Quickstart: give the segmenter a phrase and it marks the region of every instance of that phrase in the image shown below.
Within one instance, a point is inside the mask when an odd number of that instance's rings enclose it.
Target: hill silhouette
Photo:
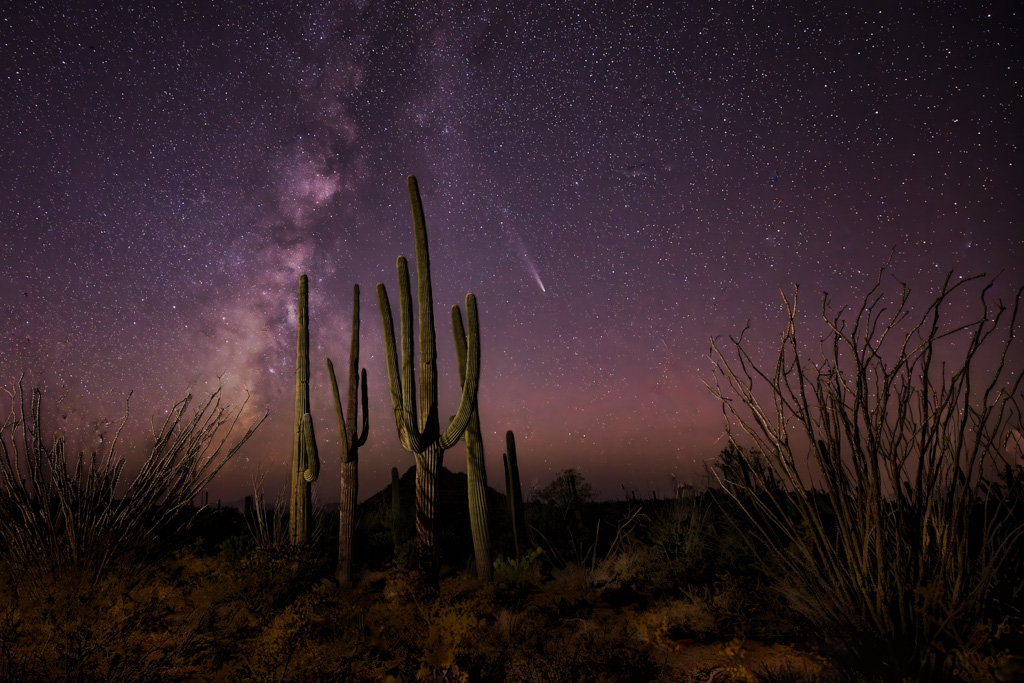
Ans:
[[[442,561],[449,563],[458,563],[473,553],[468,503],[468,478],[465,473],[453,472],[442,466],[439,478],[438,515],[438,534],[440,538]],[[488,520],[492,542],[492,552],[497,556],[503,549],[499,541],[506,533],[507,497],[488,485],[487,490]],[[414,537],[415,481],[415,467],[413,464],[400,476],[399,487],[402,515],[406,525],[406,537]],[[385,514],[391,510],[391,483],[362,502],[357,507],[357,516],[362,517]]]

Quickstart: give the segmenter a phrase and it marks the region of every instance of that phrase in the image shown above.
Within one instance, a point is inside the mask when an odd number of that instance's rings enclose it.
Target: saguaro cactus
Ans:
[[[299,279],[295,417],[295,426],[293,440],[292,477],[289,530],[291,545],[305,545],[309,540],[311,509],[311,483],[317,480],[320,468],[309,405],[309,340],[308,317],[308,282],[306,274],[302,274]]]
[[[503,456],[506,480],[506,493],[513,530],[513,535],[517,559],[521,558],[527,542],[527,535],[521,488],[517,460],[514,435],[509,429],[506,434],[506,446],[507,452]]]
[[[341,585],[348,585],[351,580],[351,567],[358,485],[358,449],[366,442],[368,431],[367,386],[365,369],[359,372],[359,336],[360,316],[359,287],[357,283],[354,287],[353,316],[348,381],[347,422],[343,411],[333,364],[329,357],[326,361],[331,383],[339,428],[341,469],[339,519],[339,547],[336,577]],[[356,425],[357,401],[361,379],[362,390],[362,434],[357,436]]]
[[[468,501],[478,580],[490,581],[492,574],[491,548],[488,522],[487,487],[483,442],[480,427],[478,401],[474,401],[474,408],[463,437],[466,443],[467,459]],[[459,369],[460,384],[464,384],[466,363],[467,342],[460,309],[453,305],[451,312],[453,333]]]
[[[427,239],[424,216],[416,179],[410,175],[407,180],[413,218],[417,265],[419,320],[419,361],[418,410],[413,359],[412,309],[408,267],[404,256],[399,257],[396,265],[398,273],[402,354],[400,364],[389,300],[383,283],[377,284],[391,397],[397,430],[403,447],[414,454],[416,466],[416,531],[418,560],[421,572],[430,584],[437,581],[436,524],[439,477],[444,451],[454,445],[462,436],[474,410],[479,378],[479,335],[476,301],[473,293],[467,294],[468,342],[465,377],[458,410],[443,434],[439,424],[435,337]]]

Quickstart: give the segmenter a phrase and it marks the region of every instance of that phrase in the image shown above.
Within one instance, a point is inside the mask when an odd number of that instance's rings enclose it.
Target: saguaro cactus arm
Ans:
[[[349,450],[360,447],[365,443],[368,433],[367,388],[365,368],[360,374],[359,367],[360,295],[359,284],[355,284],[354,288],[353,301],[353,316],[350,352],[348,397],[347,432],[350,440],[348,444]],[[357,437],[357,407],[360,378],[362,383],[362,391],[363,407],[362,434]]]
[[[378,301],[382,324],[382,330],[385,347],[385,361],[388,374],[390,395],[397,432],[404,448],[408,450],[410,446],[405,430],[403,406],[404,401],[400,381],[397,381],[399,363],[395,338],[392,313],[385,285],[378,282],[377,287]]]
[[[360,374],[361,382],[361,399],[363,408],[362,419],[362,428],[360,436],[355,439],[354,446],[358,448],[365,444],[368,436],[369,423],[368,414],[368,394],[366,370],[362,369]]]
[[[415,379],[412,362],[411,299],[409,295],[407,266],[404,258],[400,256],[397,268],[399,272],[400,289],[402,348],[402,356],[400,369],[389,300],[384,284],[378,284],[378,296],[382,317],[382,325],[385,341],[385,353],[396,425],[404,447],[414,452],[423,452],[428,444],[416,420]],[[459,408],[445,432],[440,436],[439,443],[443,450],[451,448],[461,438],[474,408],[478,389],[480,362],[480,352],[478,314],[475,296],[471,292],[466,298],[468,333],[467,361]],[[424,364],[421,353],[421,371]],[[420,389],[422,393],[422,372]]]
[[[404,448],[415,453],[423,452],[427,445],[420,430],[417,417],[416,402],[415,373],[412,361],[413,354],[411,298],[407,262],[403,255],[396,262],[399,284],[400,328],[402,355],[399,360],[390,303],[385,286],[379,282],[377,286],[378,300],[381,312],[383,333],[385,344],[385,355],[388,372],[389,384],[397,431]]]
[[[340,394],[332,361],[328,357],[327,366],[330,378],[336,411],[336,415],[339,423],[342,462],[348,462],[353,457],[358,448],[365,444],[368,433],[368,393],[365,368],[361,371],[360,380],[350,384],[350,393],[353,385],[361,385],[362,407],[362,432],[358,438],[353,439],[354,431],[348,431],[354,427],[352,418],[348,418],[348,425],[341,405]]]
[[[339,434],[341,450],[341,459],[345,463],[349,449],[349,433],[347,429],[342,408],[337,380],[332,361],[328,356],[326,363],[329,375],[339,428]]]
[[[451,318],[453,334],[453,339],[456,352],[457,365],[459,374],[460,387],[465,385],[467,345],[467,339],[462,317],[461,310],[458,305],[451,306]],[[454,420],[454,416],[450,416],[450,422]]]
[[[334,367],[330,357],[326,361],[329,374],[339,428],[341,451],[341,460],[344,464],[355,459],[358,448],[365,444],[368,434],[368,392],[365,368],[361,373],[358,368],[359,356],[359,286],[355,284],[353,314],[352,337],[350,352],[347,415],[343,410]],[[357,402],[361,384],[362,390],[362,434],[356,432]]]
[[[402,385],[403,415],[412,442],[425,446],[423,435],[423,427],[418,418],[415,367],[413,363],[414,347],[412,304],[407,260],[402,255],[395,261],[399,284],[399,299],[402,364],[400,370],[400,377]]]
[[[411,427],[411,421],[407,417],[403,387],[403,383],[400,376],[403,371],[399,361],[393,323],[393,318],[389,300],[384,283],[378,283],[377,287],[378,301],[381,314],[383,334],[385,345],[385,357],[388,374],[390,393],[397,433],[404,448],[412,452],[418,452],[414,446],[421,446],[420,442],[411,438],[414,431]]]
[[[303,414],[301,422],[302,446],[302,451],[304,459],[303,466],[303,479],[307,482],[313,482],[317,480],[320,469],[320,463],[317,450],[311,416],[308,412]]]
[[[467,294],[466,299],[467,314],[469,331],[468,338],[468,347],[466,351],[465,373],[461,372],[462,365],[460,362],[460,380],[462,384],[462,394],[458,410],[440,439],[442,449],[451,448],[462,436],[476,406],[480,368],[479,332],[476,301],[474,294]],[[461,329],[461,315],[458,311],[458,307],[454,305],[452,313],[454,337],[465,340],[466,336]],[[462,355],[457,346],[457,355]],[[459,330],[455,329],[457,323]]]
[[[436,341],[433,314],[432,288],[430,276],[429,257],[425,220],[417,179],[412,174],[407,177],[407,185],[413,218],[417,269],[417,291],[419,326],[420,363],[419,392],[420,403],[419,418],[419,430],[424,431],[437,424],[438,408],[438,395],[436,365]],[[428,438],[436,436],[429,433]]]

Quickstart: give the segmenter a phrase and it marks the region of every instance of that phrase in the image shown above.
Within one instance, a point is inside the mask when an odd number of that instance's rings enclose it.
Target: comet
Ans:
[[[546,289],[533,262],[529,258],[525,253],[525,249],[523,255],[526,263],[535,280],[540,288],[542,292],[546,293]]]
[[[535,265],[527,252],[526,247],[521,237],[513,227],[507,226],[502,221],[501,226],[514,244],[524,264],[532,275],[542,292],[546,294],[546,289]]]

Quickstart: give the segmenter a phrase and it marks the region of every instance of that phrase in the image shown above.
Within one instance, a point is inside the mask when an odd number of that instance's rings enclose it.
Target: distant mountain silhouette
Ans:
[[[457,473],[441,467],[438,526],[442,556],[451,559],[472,554],[472,541],[468,505],[468,476],[464,473]],[[496,555],[503,552],[503,537],[511,533],[507,520],[507,497],[488,485],[487,494],[492,551]],[[415,478],[415,465],[408,468],[398,481],[403,517],[407,526],[407,535],[414,536]],[[391,509],[391,483],[357,505],[357,518],[378,512],[385,516]],[[332,516],[337,516],[338,502],[316,505]],[[240,511],[244,509],[244,499],[225,504]],[[215,510],[218,504],[214,502],[209,506]],[[274,501],[266,501],[269,508]],[[287,510],[287,499],[284,503]]]
[[[440,527],[447,527],[454,524],[461,530],[463,526],[466,534],[470,534],[468,504],[468,476],[464,473],[456,473],[442,467],[440,478],[439,517]],[[415,466],[410,466],[399,479],[399,491],[403,513],[407,519],[412,519],[415,501]],[[493,530],[496,522],[501,522],[507,508],[506,496],[488,485],[487,497],[490,525]],[[391,483],[359,504],[358,511],[362,513],[372,510],[389,510],[391,505]]]
[[[455,473],[442,466],[441,479],[441,514],[446,515],[450,512],[468,517],[468,476],[464,473]],[[400,478],[400,494],[404,512],[411,511],[414,504],[415,486],[415,468],[413,464]],[[389,509],[391,504],[391,483],[362,502],[358,504],[358,512],[373,509]],[[489,511],[493,514],[505,514],[507,503],[505,494],[499,492],[489,485],[487,490]],[[232,507],[240,511],[244,509],[244,497],[233,501],[224,501],[220,504],[226,507]],[[337,512],[339,504],[335,501],[316,505],[328,512]],[[268,498],[264,500],[268,508],[272,509],[274,500]],[[211,499],[209,507],[216,508],[219,501]],[[287,506],[287,495],[283,502]]]
[[[472,561],[473,550],[468,503],[468,476],[464,473],[454,473],[442,466],[439,484],[440,488],[437,530],[440,554],[443,563],[458,566]],[[488,486],[487,495],[492,552],[495,556],[503,552],[503,537],[508,526],[506,515],[507,504],[505,495]],[[414,538],[415,476],[415,466],[410,466],[399,479],[399,490],[406,537]],[[377,512],[386,514],[391,505],[391,483],[358,505],[357,516],[371,515]]]

